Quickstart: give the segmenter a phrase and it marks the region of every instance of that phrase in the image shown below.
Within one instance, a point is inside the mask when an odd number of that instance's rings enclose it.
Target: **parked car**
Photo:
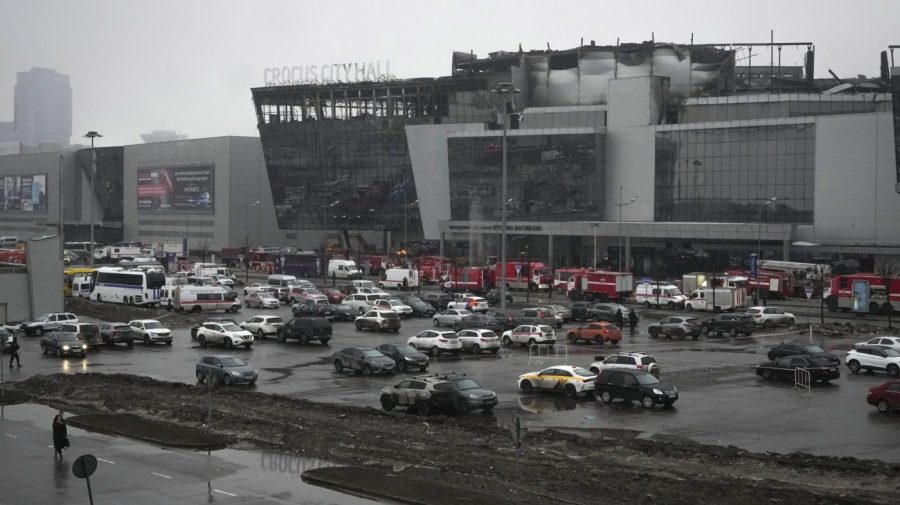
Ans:
[[[245,296],[244,301],[244,305],[249,308],[277,308],[281,305],[279,299],[269,293],[263,292],[255,292]]]
[[[407,343],[418,350],[423,351],[430,352],[432,356],[437,357],[441,354],[448,353],[458,356],[462,349],[462,345],[456,333],[451,331],[425,330],[414,336],[409,338]]]
[[[525,394],[538,390],[561,392],[568,397],[574,397],[580,394],[588,394],[593,393],[595,386],[594,382],[596,375],[588,370],[580,367],[565,365],[560,365],[520,375],[517,384],[519,389]]]
[[[237,325],[239,324],[235,319],[231,318],[207,318],[204,323],[210,322],[214,322],[231,323]],[[197,340],[197,332],[202,326],[202,322],[201,324],[191,327],[190,334],[192,340]]]
[[[900,373],[900,351],[889,347],[871,346],[857,346],[847,352],[845,359],[845,363],[852,374],[857,374],[860,370],[873,371],[885,371],[892,377],[897,377]]]
[[[41,337],[40,346],[43,354],[53,353],[58,357],[73,355],[85,356],[87,349],[87,345],[80,340],[74,332],[53,331],[46,333]]]
[[[335,304],[331,306],[331,307],[334,312],[334,320],[339,321],[353,321],[360,313],[352,307],[346,305],[340,304]]]
[[[793,314],[784,311],[778,307],[764,306],[749,307],[744,314],[750,315],[753,319],[756,325],[767,329],[775,326],[782,325],[793,326],[795,323],[795,318]]]
[[[435,327],[440,327],[441,325],[452,326],[464,317],[472,315],[473,313],[466,310],[456,309],[447,309],[433,316],[432,320]]]
[[[825,383],[840,377],[840,372],[837,364],[833,363],[824,357],[815,355],[793,355],[757,365],[755,373],[766,381],[775,379],[790,380],[794,381],[796,368],[808,371],[810,375],[810,382],[820,381]]]
[[[596,303],[591,309],[591,318],[595,321],[604,321],[615,322],[615,316],[619,309],[622,313],[624,322],[628,322],[632,311],[630,308],[618,303]],[[636,312],[634,316],[638,316]]]
[[[340,304],[345,299],[347,295],[343,293],[338,289],[334,288],[323,287],[318,290],[327,297],[329,303],[336,304]]]
[[[310,317],[295,317],[277,329],[276,338],[284,344],[288,339],[293,339],[297,340],[302,344],[307,344],[313,341],[317,341],[326,346],[332,337],[332,324],[326,318]]]
[[[609,369],[622,369],[642,371],[648,372],[655,376],[659,377],[660,371],[660,367],[655,357],[645,353],[637,352],[628,352],[626,353],[616,353],[606,357],[600,356],[595,356],[595,360],[588,368],[593,372],[599,374],[601,371]]]
[[[262,316],[254,316],[243,322],[239,326],[243,329],[255,334],[258,339],[262,340],[268,335],[277,336],[277,332],[279,327],[283,326],[284,320],[278,316],[260,315]]]
[[[380,345],[375,349],[394,360],[397,371],[403,372],[411,368],[417,368],[421,371],[425,371],[429,365],[430,361],[427,355],[417,350],[408,344],[397,343],[397,344],[390,343]]]
[[[121,322],[114,322],[110,323],[100,323],[99,328],[101,341],[108,346],[113,346],[119,343],[125,343],[128,347],[132,347],[135,336],[131,327],[127,323]]]
[[[514,319],[513,315],[507,312],[496,310],[490,310],[486,312],[483,315],[495,318],[500,322],[502,327],[501,330],[502,331],[508,330],[514,328],[520,324]]]
[[[520,324],[546,325],[561,328],[563,324],[562,316],[557,316],[552,310],[545,308],[526,308],[521,310],[512,317]]]
[[[889,347],[894,349],[900,351],[900,338],[896,337],[886,336],[882,336],[873,338],[867,341],[854,344],[854,347],[865,346],[872,346]]]
[[[62,324],[67,323],[79,323],[78,319],[76,315],[68,312],[62,312],[58,313],[47,313],[42,315],[32,322],[26,322],[21,324],[21,328],[27,337],[32,335],[42,336],[44,333],[52,331]]]
[[[478,354],[486,350],[493,354],[497,354],[500,348],[500,340],[497,333],[489,329],[465,329],[457,332],[457,335],[462,345],[463,350],[469,351],[474,354]]]
[[[453,330],[458,332],[464,329],[483,329],[492,330],[496,332],[503,332],[503,324],[498,320],[491,316],[479,314],[473,314],[463,317],[452,324]]]
[[[399,315],[401,317],[411,317],[413,314],[413,309],[398,299],[394,298],[387,299],[386,298],[375,300],[374,307],[378,309],[392,311]]]
[[[703,335],[713,333],[717,336],[721,336],[725,333],[732,337],[742,336],[750,337],[756,328],[756,326],[751,316],[739,314],[723,313],[719,313],[701,323]]]
[[[397,296],[402,302],[411,307],[413,316],[417,316],[432,317],[436,312],[433,306],[432,306],[419,297],[412,295],[402,294]]]
[[[478,296],[472,296],[452,301],[447,304],[447,309],[453,309],[466,310],[474,313],[477,312],[485,312],[489,310],[489,305],[486,299]]]
[[[689,336],[694,340],[697,340],[703,332],[703,328],[700,322],[696,317],[690,316],[671,316],[663,319],[648,326],[648,332],[651,338],[663,337],[668,338],[674,337],[682,340]]]
[[[79,340],[86,344],[88,349],[96,348],[103,344],[100,334],[100,329],[96,324],[90,323],[66,323],[58,326],[53,332],[62,331],[75,333]]]
[[[572,319],[576,321],[586,322],[592,318],[592,309],[595,304],[594,302],[576,301],[571,303],[570,310],[572,314]]]
[[[292,306],[292,315],[295,317],[321,317],[329,320],[333,320],[335,316],[337,306],[329,304],[325,299],[318,300],[306,299]],[[353,318],[360,314],[352,309],[347,312],[354,314]]]
[[[269,292],[270,286],[257,283],[250,283],[243,288],[243,292],[244,296],[261,291]]]
[[[657,403],[669,407],[678,400],[678,391],[675,386],[662,383],[657,377],[648,372],[628,369],[607,369],[601,371],[596,380],[595,393],[603,403],[610,404],[614,399],[621,398],[628,402],[639,401],[644,408],[653,408]]]
[[[348,347],[333,353],[332,357],[333,365],[337,373],[341,373],[345,369],[358,372],[366,376],[378,373],[391,374],[395,373],[395,361],[375,349],[366,347]]]
[[[227,348],[238,346],[242,346],[248,349],[252,346],[254,339],[253,334],[234,323],[226,322],[204,322],[197,331],[197,339],[201,347],[206,347],[210,344],[223,345]]]
[[[195,374],[198,382],[203,383],[209,380],[220,382],[226,386],[242,383],[255,384],[258,378],[258,371],[240,358],[230,355],[208,355],[200,358],[195,365]]]
[[[611,323],[605,322],[591,322],[566,331],[567,342],[574,344],[579,341],[590,343],[597,343],[602,345],[605,341],[614,344],[618,344],[622,337],[621,331],[618,327]]]
[[[487,301],[489,306],[494,306],[500,304],[501,299],[500,296],[500,291],[496,289],[492,289],[487,292],[484,297]],[[506,299],[507,303],[513,303],[513,298],[510,292],[507,289],[506,295]]]
[[[455,411],[463,413],[475,410],[480,410],[485,413],[490,411],[498,404],[498,398],[495,392],[485,389],[473,378],[469,377],[464,374],[452,373],[438,375],[437,377],[448,381],[452,386],[456,394],[455,403]]]
[[[129,321],[129,325],[136,336],[136,340],[140,340],[146,345],[158,342],[162,342],[168,345],[172,345],[172,339],[171,330],[162,325],[159,321],[151,319],[143,319]]]
[[[313,287],[302,287],[295,285],[288,287],[288,291],[285,295],[284,299],[291,304],[298,303],[304,300],[323,300],[327,303],[331,303],[328,296],[322,293]]]
[[[834,366],[840,366],[840,360],[836,355],[827,352],[819,346],[815,344],[811,344],[807,342],[796,341],[794,342],[782,343],[771,348],[766,356],[770,361],[774,361],[784,357],[795,355],[807,355],[820,356],[825,358]]]
[[[892,410],[900,410],[900,381],[891,381],[878,386],[870,388],[867,395],[867,403],[876,407],[879,412],[888,412]]]
[[[528,324],[522,325],[502,333],[502,344],[509,348],[513,343],[518,343],[524,346],[530,346],[538,344],[553,346],[557,340],[553,328],[547,325],[533,325]]]
[[[432,292],[430,293],[426,293],[421,296],[421,299],[432,306],[437,311],[441,311],[446,309],[448,303],[454,299],[450,294],[443,292]]]
[[[571,321],[573,316],[572,310],[567,307],[562,305],[555,304],[547,305],[547,307],[554,311],[554,313],[562,318],[564,323]]]
[[[400,317],[396,312],[389,310],[371,310],[355,319],[355,326],[357,330],[368,329],[375,331],[390,331],[397,332],[401,327],[401,322]]]
[[[380,396],[380,402],[383,410],[390,411],[397,407],[403,407],[414,409],[420,416],[427,416],[434,412],[454,412],[456,408],[457,393],[448,380],[434,376],[422,376],[411,379],[405,379],[393,386],[382,389]]]
[[[375,294],[367,294],[355,293],[348,296],[341,304],[353,307],[360,314],[372,309],[375,301],[381,297]]]

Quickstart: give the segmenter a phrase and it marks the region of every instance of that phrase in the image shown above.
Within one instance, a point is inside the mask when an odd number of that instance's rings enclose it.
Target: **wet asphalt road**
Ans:
[[[442,357],[433,362],[429,372],[463,372],[478,379],[484,387],[497,391],[501,402],[491,415],[472,414],[487,423],[509,424],[514,416],[522,416],[529,429],[558,428],[592,436],[663,438],[680,437],[706,443],[738,446],[749,450],[782,452],[801,451],[830,456],[854,456],[900,463],[900,414],[878,414],[865,400],[867,390],[890,379],[885,373],[850,375],[842,364],[842,377],[829,385],[814,384],[809,394],[794,390],[791,383],[766,383],[753,374],[752,365],[764,361],[768,347],[782,341],[809,337],[806,332],[790,332],[784,329],[756,333],[750,338],[702,338],[697,341],[653,340],[646,334],[645,327],[656,319],[643,318],[634,336],[626,330],[624,340],[617,346],[582,345],[566,346],[568,363],[587,367],[595,356],[615,351],[642,351],[652,353],[662,365],[662,381],[677,385],[681,395],[674,408],[649,410],[619,402],[607,406],[591,398],[569,400],[550,394],[521,395],[516,388],[517,375],[564,362],[530,359],[526,348],[505,349],[498,355]],[[367,377],[335,373],[329,358],[333,351],[349,346],[374,346],[388,342],[405,342],[408,337],[433,326],[428,318],[405,319],[399,333],[357,332],[351,323],[336,322],[330,346],[303,346],[292,340],[284,345],[271,339],[256,342],[250,350],[238,349],[231,351],[260,369],[259,391],[326,402],[377,407],[380,389],[394,385],[401,376]],[[41,356],[37,338],[21,337],[23,368],[7,370],[7,379],[15,380],[35,373],[78,372],[130,373],[193,384],[195,363],[201,355],[228,352],[220,348],[203,349],[190,339],[189,328],[174,328],[174,346],[135,344],[133,348],[120,347],[93,351],[84,359]],[[856,340],[843,339],[816,340],[843,358],[844,350]],[[238,322],[264,311],[246,308],[234,316]],[[289,308],[267,311],[289,318]],[[563,338],[565,330],[557,330],[559,340]]]

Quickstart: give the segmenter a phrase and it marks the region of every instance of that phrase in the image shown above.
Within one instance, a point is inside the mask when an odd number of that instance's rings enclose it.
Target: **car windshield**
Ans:
[[[809,353],[825,353],[824,349],[817,345],[807,345],[805,350]]]
[[[453,381],[455,384],[458,390],[463,391],[474,389],[480,389],[480,385],[474,380],[469,378],[465,378],[463,379],[457,379]]]
[[[544,325],[540,325],[542,326],[539,326],[540,331],[544,333],[551,333],[554,331],[553,330],[550,326]]]
[[[441,382],[443,383],[438,383],[433,385],[433,389],[436,391],[448,391],[452,390],[454,386],[447,382]]]
[[[225,357],[220,359],[225,367],[232,367],[245,366],[248,364],[239,358],[235,357]]]
[[[78,341],[78,337],[74,334],[68,333],[62,333],[58,335],[58,340],[61,342]]]
[[[91,324],[81,325],[80,332],[86,335],[95,335],[99,333],[99,327],[95,325]]]
[[[896,357],[900,356],[900,352],[895,349],[891,348],[882,348],[882,351],[886,353],[887,356],[892,357]]]
[[[398,300],[388,300],[389,304],[393,306],[400,306],[404,304]]]
[[[413,303],[424,303],[423,300],[415,296],[411,296],[406,299],[408,303],[412,304]]]
[[[498,338],[495,332],[491,331],[484,331],[480,334],[481,338]]]
[[[399,353],[402,354],[407,355],[416,354],[420,351],[417,351],[416,349],[409,345],[400,345],[396,346]]]
[[[159,322],[155,321],[148,321],[143,323],[143,325],[145,329],[159,329],[164,327]]]
[[[262,299],[276,299],[271,294],[267,293],[261,293],[259,297]]]
[[[652,375],[648,373],[646,374],[636,374],[636,378],[640,384],[645,385],[651,385],[660,383],[659,379]]]
[[[384,356],[381,352],[374,349],[368,349],[370,350],[365,350],[363,351],[363,355],[368,358],[374,358]]]
[[[584,377],[591,377],[596,375],[596,374],[586,369],[579,367],[575,367],[574,369],[573,367],[573,372],[577,375]]]
[[[127,325],[121,324],[122,325],[118,325],[112,326],[112,329],[115,330],[119,331],[126,330],[130,331],[131,327]]]
[[[241,328],[233,323],[224,323],[226,324],[222,324],[222,328],[226,331],[237,331],[241,330]]]
[[[42,315],[36,319],[36,322],[43,322],[48,320],[50,316],[50,314],[44,314]]]
[[[266,322],[270,324],[278,323],[282,323],[284,322],[282,318],[278,317],[273,317],[268,319],[264,322]]]

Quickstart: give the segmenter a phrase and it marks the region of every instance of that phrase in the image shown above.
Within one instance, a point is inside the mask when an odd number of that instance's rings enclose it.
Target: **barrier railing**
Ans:
[[[798,368],[794,368],[794,390],[805,390],[804,396],[810,395],[811,391],[811,375],[809,371],[804,369]]]
[[[535,363],[554,362],[561,362],[561,364],[568,364],[568,347],[564,345],[533,344],[529,346],[529,364]]]

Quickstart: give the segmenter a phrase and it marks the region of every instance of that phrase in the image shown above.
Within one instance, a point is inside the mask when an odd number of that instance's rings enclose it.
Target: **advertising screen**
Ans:
[[[141,168],[137,170],[137,208],[139,212],[166,212],[170,211],[185,212],[200,212],[211,213],[214,209],[214,171],[212,165]]]
[[[865,280],[854,280],[852,287],[852,310],[855,312],[868,312],[869,308],[869,282]]]
[[[47,212],[46,187],[46,174],[38,175],[12,176],[0,177],[0,210],[8,210],[34,212]]]

